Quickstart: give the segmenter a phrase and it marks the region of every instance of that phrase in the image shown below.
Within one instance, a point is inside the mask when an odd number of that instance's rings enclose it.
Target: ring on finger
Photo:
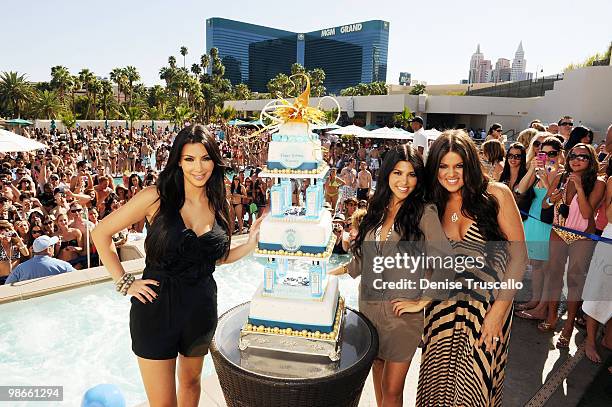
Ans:
[[[493,339],[494,342],[499,342],[500,340],[500,338],[496,336],[494,336]]]

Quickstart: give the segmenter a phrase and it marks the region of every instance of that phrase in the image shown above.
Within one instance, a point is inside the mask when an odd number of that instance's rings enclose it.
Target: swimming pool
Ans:
[[[119,387],[126,398],[127,406],[133,406],[147,400],[139,373],[136,358],[132,352],[128,323],[130,300],[117,294],[110,282],[75,289],[32,299],[0,305],[0,331],[2,338],[0,349],[0,373],[4,385],[64,385],[64,401],[53,403],[32,402],[18,404],[22,406],[78,406],[85,391],[100,383],[112,383]],[[219,315],[237,304],[249,301],[262,276],[263,266],[251,256],[236,263],[219,267],[214,275],[218,286]],[[340,279],[340,289],[349,306],[357,306],[357,281],[343,275]],[[211,358],[207,355],[202,376],[209,376],[214,370]],[[333,265],[346,260],[346,256],[332,258]]]

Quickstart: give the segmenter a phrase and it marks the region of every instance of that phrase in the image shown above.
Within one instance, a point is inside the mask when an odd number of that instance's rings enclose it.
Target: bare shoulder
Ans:
[[[490,182],[487,187],[487,192],[488,192],[501,202],[509,199],[513,200],[514,199],[510,188],[506,185],[502,183],[498,182]]]

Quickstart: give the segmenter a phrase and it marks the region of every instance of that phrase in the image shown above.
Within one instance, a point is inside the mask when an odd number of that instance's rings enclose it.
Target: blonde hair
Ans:
[[[365,216],[368,210],[364,209],[357,209],[352,215],[350,219],[351,219],[351,226],[356,229],[358,230],[360,224],[362,220]]]
[[[529,163],[534,159],[535,155],[533,144],[534,142],[535,141],[541,137],[543,142],[547,137],[551,136],[553,137],[555,136],[551,133],[545,132],[536,132],[536,133],[532,138],[529,144],[529,146],[527,150],[526,161],[526,162],[529,167]]]
[[[532,128],[527,128],[519,133],[519,135],[516,142],[520,142],[523,146],[528,147],[530,147],[531,143],[532,140],[539,131],[538,129]]]

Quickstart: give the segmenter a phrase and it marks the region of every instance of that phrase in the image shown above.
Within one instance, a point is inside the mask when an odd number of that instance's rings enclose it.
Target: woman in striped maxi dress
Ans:
[[[454,283],[462,283],[461,288],[452,291],[448,301],[432,301],[425,311],[424,340],[417,395],[417,406],[501,406],[512,314],[512,300],[515,290],[480,289],[469,284],[470,280],[488,283],[494,287],[503,282],[520,281],[527,259],[521,219],[511,192],[505,185],[488,181],[480,166],[477,148],[464,131],[445,131],[430,147],[427,164],[428,194],[437,207],[443,229],[457,256],[469,256],[483,261],[456,274]]]

